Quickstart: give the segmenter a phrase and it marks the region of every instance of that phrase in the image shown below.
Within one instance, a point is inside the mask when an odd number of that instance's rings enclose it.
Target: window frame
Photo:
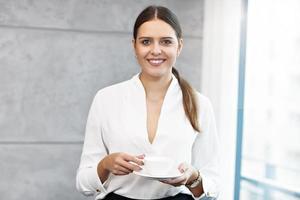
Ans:
[[[268,199],[270,191],[276,191],[295,197],[300,198],[300,193],[299,188],[292,188],[281,184],[277,181],[274,181],[270,179],[264,178],[250,177],[246,175],[241,174],[242,165],[242,161],[243,139],[243,133],[244,111],[245,82],[246,65],[246,61],[247,33],[248,5],[248,0],[241,0],[241,13],[240,36],[240,50],[239,54],[238,83],[238,98],[237,102],[238,106],[237,113],[236,141],[235,164],[235,169],[234,192],[234,200],[239,200],[241,191],[241,182],[244,181],[255,186],[262,188],[264,192],[264,199]]]

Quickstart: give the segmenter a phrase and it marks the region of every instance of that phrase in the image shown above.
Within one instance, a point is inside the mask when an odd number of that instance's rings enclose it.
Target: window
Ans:
[[[236,189],[240,189],[234,199],[248,200],[293,200],[300,199],[300,11],[300,0],[248,0],[247,29],[247,38],[245,41],[245,46],[241,53],[245,52],[245,63],[241,63],[245,73],[241,84],[239,98],[242,98],[242,107],[243,111],[238,117],[242,120],[238,135],[238,142],[240,140],[241,154],[237,156],[237,168]]]

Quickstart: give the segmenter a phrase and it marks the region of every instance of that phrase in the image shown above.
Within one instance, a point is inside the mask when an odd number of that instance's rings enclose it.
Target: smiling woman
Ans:
[[[139,63],[142,68],[143,73],[141,77],[142,79],[149,78],[156,78],[158,79],[165,78],[169,81],[171,79],[170,74],[171,76],[172,67],[175,64],[177,56],[179,55],[182,48],[182,39],[177,39],[174,29],[168,24],[162,20],[158,19],[153,19],[142,24],[139,28],[137,33],[136,38],[133,39],[133,43],[137,59]]]
[[[190,86],[187,81],[181,78],[174,66],[183,46],[182,32],[177,18],[169,9],[159,6],[149,6],[139,14],[134,27],[132,42],[141,71],[131,79],[100,90],[95,97],[90,110],[86,128],[86,132],[80,165],[77,174],[77,189],[86,195],[98,194],[96,199],[174,199],[178,200],[189,199],[197,199],[203,196],[216,198],[218,194],[219,182],[218,162],[219,158],[218,142],[213,111],[209,100]],[[151,166],[144,166],[144,158],[154,156],[164,157],[169,161],[170,171],[161,170],[157,179],[150,179],[154,175],[148,173],[152,171]],[[180,176],[170,176],[175,170]],[[162,177],[174,177],[169,179],[162,179]],[[142,173],[131,173],[138,170]],[[166,164],[160,168],[165,168]]]

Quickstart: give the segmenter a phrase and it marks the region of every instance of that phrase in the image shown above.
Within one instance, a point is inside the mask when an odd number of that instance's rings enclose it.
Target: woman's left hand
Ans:
[[[176,187],[178,186],[185,185],[188,183],[189,183],[197,178],[198,173],[197,171],[193,166],[186,163],[181,163],[178,168],[178,170],[183,174],[180,177],[172,179],[162,180],[160,181],[163,183],[172,185]]]

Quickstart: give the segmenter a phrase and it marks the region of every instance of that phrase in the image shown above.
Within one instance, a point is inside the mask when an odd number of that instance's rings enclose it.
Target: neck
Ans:
[[[144,87],[146,94],[146,96],[148,100],[157,101],[163,100],[169,86],[172,80],[172,74],[169,74],[169,76],[167,76],[156,78],[151,77],[147,76],[142,73],[141,72],[140,77],[139,77]]]

